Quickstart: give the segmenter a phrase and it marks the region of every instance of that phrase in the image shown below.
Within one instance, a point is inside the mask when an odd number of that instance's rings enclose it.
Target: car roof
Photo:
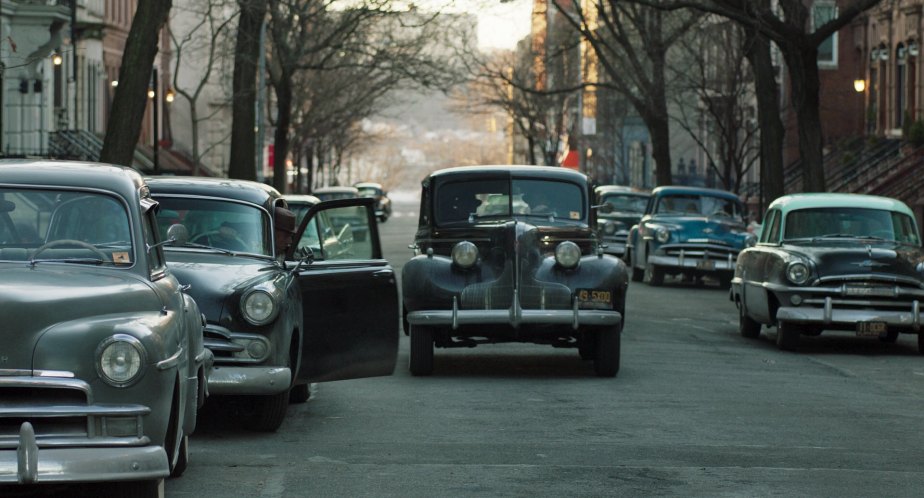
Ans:
[[[357,187],[343,186],[330,186],[328,187],[322,187],[313,189],[313,194],[324,193],[357,193],[358,191]]]
[[[116,165],[90,162],[24,159],[0,159],[0,184],[14,184],[59,187],[72,187],[109,190],[118,193],[126,198],[136,198],[139,190],[145,184],[142,177],[136,170]]]
[[[264,206],[272,205],[274,200],[282,197],[276,189],[268,185],[253,181],[217,178],[197,177],[175,177],[164,176],[145,178],[153,194],[168,194],[197,195],[224,198],[252,203]]]
[[[723,190],[699,187],[679,186],[661,186],[656,188],[652,191],[652,195],[671,195],[694,194],[692,195],[702,194],[733,199],[740,200],[737,195],[731,192]]]
[[[382,189],[382,184],[373,182],[358,182],[353,185],[353,187],[358,188],[375,188]]]
[[[462,176],[495,175],[510,174],[515,177],[526,178],[550,178],[574,181],[581,183],[587,183],[587,176],[570,168],[523,165],[482,165],[480,166],[467,166],[455,167],[439,170],[430,174],[426,179],[441,179],[449,177]]]
[[[802,193],[786,195],[778,198],[771,203],[768,209],[779,209],[785,213],[793,210],[831,207],[836,208],[853,208],[860,207],[901,212],[913,217],[913,212],[904,202],[886,197],[862,194],[836,193]]]
[[[305,204],[310,205],[314,205],[322,202],[319,198],[313,195],[299,194],[287,194],[282,196],[286,200],[288,205],[300,205]]]

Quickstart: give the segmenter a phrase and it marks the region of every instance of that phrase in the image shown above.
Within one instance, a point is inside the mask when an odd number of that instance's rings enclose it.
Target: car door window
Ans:
[[[779,211],[775,210],[771,210],[767,218],[768,228],[764,233],[765,237],[761,242],[772,243],[778,243],[779,239],[781,224],[781,218]]]
[[[328,208],[318,212],[314,216],[309,222],[297,246],[297,254],[307,253],[306,248],[311,250],[316,259],[329,261],[334,260],[349,260],[354,259],[363,260],[374,259],[374,249],[367,210],[364,206],[342,206]]]

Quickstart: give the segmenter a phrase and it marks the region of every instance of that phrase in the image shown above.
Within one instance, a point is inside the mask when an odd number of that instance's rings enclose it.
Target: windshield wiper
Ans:
[[[75,264],[79,264],[102,265],[109,262],[102,259],[96,258],[56,258],[54,259],[33,259],[29,260],[30,266],[34,267],[39,262],[68,263]]]
[[[223,253],[229,255],[233,256],[239,254],[235,252],[227,249],[207,245],[195,243],[188,242],[182,245],[170,246],[175,248],[186,247],[191,247],[195,248],[208,249]]]

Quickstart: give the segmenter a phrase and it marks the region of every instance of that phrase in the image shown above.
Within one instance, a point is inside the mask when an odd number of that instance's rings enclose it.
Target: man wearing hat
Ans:
[[[294,236],[297,230],[295,213],[283,207],[277,206],[274,211],[274,233],[277,258],[284,259],[287,251],[294,242]]]

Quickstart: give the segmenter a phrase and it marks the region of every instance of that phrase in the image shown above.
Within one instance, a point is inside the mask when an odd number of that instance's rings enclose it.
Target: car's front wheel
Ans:
[[[649,263],[645,269],[644,278],[645,282],[652,286],[659,286],[663,285],[665,275],[664,270],[656,265]]]
[[[253,396],[251,402],[252,411],[245,423],[247,429],[258,432],[275,432],[282,424],[286,416],[290,398],[290,392],[288,389],[280,393],[272,395]]]
[[[776,342],[777,346],[780,350],[791,351],[797,351],[799,343],[800,333],[798,328],[795,324],[781,321],[777,325],[777,331]]]
[[[634,263],[633,256],[630,250],[627,249],[626,255],[626,259],[627,263],[631,270],[631,280],[635,282],[639,282],[643,280],[644,272],[642,269],[637,268]]]
[[[417,376],[427,376],[432,374],[433,366],[434,349],[433,338],[433,331],[431,327],[412,325],[410,332],[410,350],[409,369],[412,375]]]
[[[594,364],[595,374],[600,377],[614,377],[618,372],[620,367],[621,339],[621,326],[602,327],[597,333]]]
[[[761,324],[747,316],[745,306],[743,302],[738,302],[739,316],[739,332],[742,337],[751,339],[758,338],[761,332]]]

